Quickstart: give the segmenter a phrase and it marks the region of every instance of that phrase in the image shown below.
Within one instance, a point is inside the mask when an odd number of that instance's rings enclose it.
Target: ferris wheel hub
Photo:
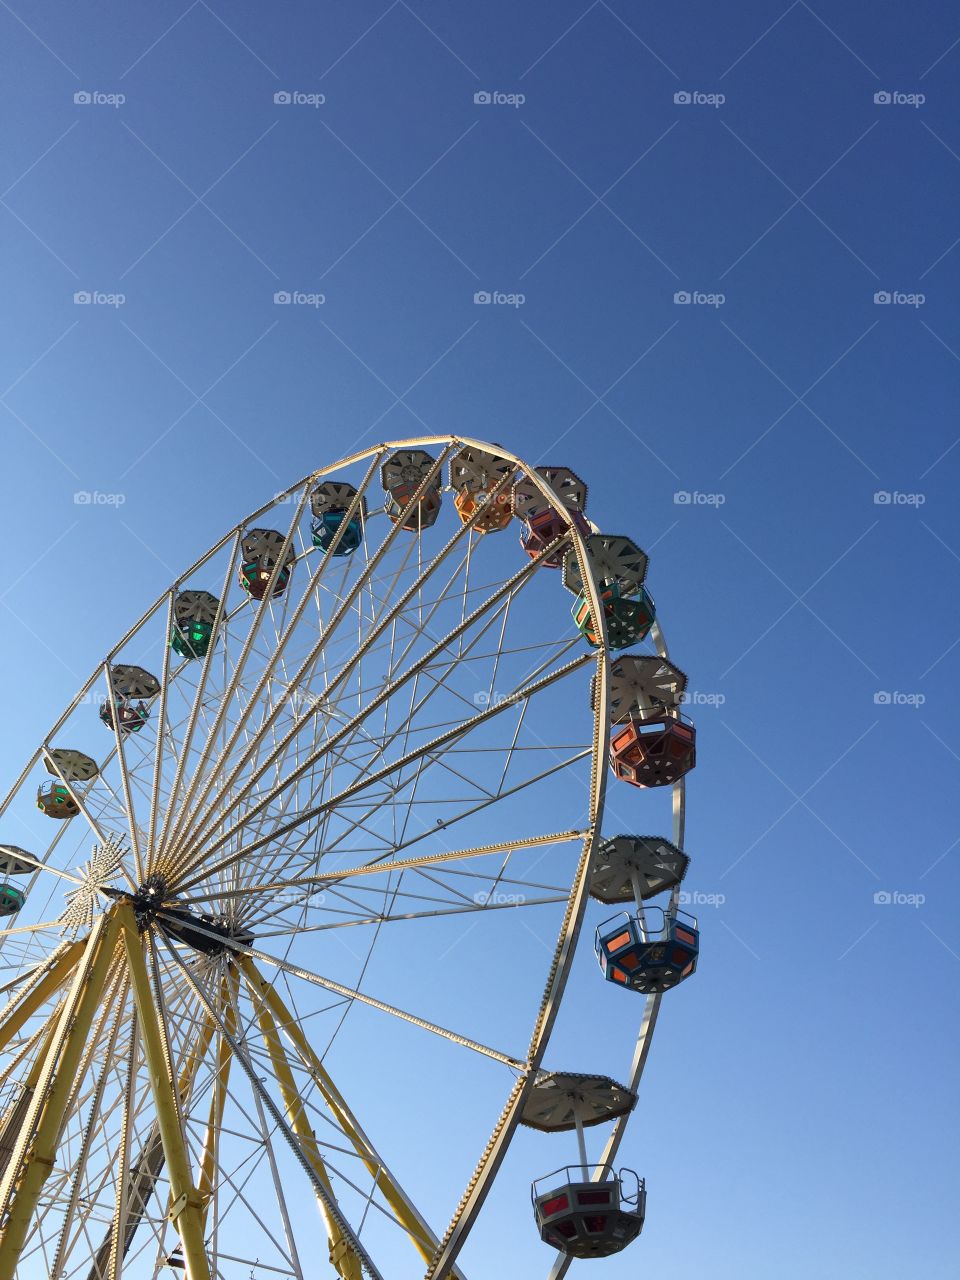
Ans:
[[[132,895],[126,895],[133,905],[138,928],[145,929],[152,923],[157,909],[163,906],[170,898],[168,887],[164,878],[159,875],[150,875]]]
[[[104,886],[104,892],[115,900],[128,902],[132,905],[138,929],[143,933],[155,925],[173,941],[181,943],[206,955],[220,955],[231,951],[230,942],[250,947],[254,940],[253,933],[225,917],[199,911],[191,903],[172,894],[163,876],[153,873],[132,894]]]

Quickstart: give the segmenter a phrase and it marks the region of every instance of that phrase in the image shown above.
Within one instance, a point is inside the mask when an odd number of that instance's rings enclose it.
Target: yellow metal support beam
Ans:
[[[39,1027],[27,1044],[13,1060],[11,1069],[29,1059],[30,1053],[34,1054],[27,1076],[21,1083],[20,1093],[0,1118],[0,1179],[2,1179],[21,1132],[51,1045],[53,1041],[65,1002],[62,996],[47,1024]]]
[[[122,1269],[123,1260],[152,1195],[160,1171],[152,1169],[150,1163],[159,1128],[156,1121],[141,1149],[133,1170],[128,1170],[130,1139],[130,1120],[136,1088],[136,1071],[132,1057],[129,1064],[119,1156],[114,1212],[109,1233],[94,1257],[90,1275],[103,1280],[116,1280]],[[195,1081],[197,1071],[208,1050],[214,1025],[209,1015],[202,1024],[179,1080],[179,1099],[182,1108],[187,1103]],[[137,1037],[138,1017],[135,1012],[131,1018],[132,1036]],[[130,1220],[131,1208],[135,1217],[132,1226]]]
[[[296,1020],[272,985],[264,979],[249,956],[239,955],[234,958],[242,971],[253,996],[255,1004],[273,1027],[277,1021],[306,1068],[310,1072],[339,1126],[373,1177],[377,1186],[424,1261],[430,1262],[438,1246],[438,1242],[423,1219],[382,1162],[330,1076],[313,1050]],[[258,1018],[263,1031],[264,1023],[259,1012]]]
[[[171,1191],[172,1203],[169,1215],[180,1236],[188,1280],[210,1280],[210,1269],[204,1245],[204,1230],[201,1198],[193,1183],[180,1118],[176,1083],[170,1076],[159,1019],[150,984],[141,938],[137,930],[132,906],[125,901],[117,909],[127,957],[129,974],[134,997]]]
[[[0,1052],[4,1049],[25,1023],[66,981],[84,950],[86,939],[69,943],[57,957],[46,973],[41,976],[19,997],[11,1001],[0,1021]]]
[[[230,1070],[233,1059],[232,1049],[227,1036],[220,1034],[216,1067],[212,1088],[209,1114],[199,1172],[198,1189],[204,1206],[203,1213],[205,1224],[210,1203],[215,1193],[215,1176],[220,1136],[227,1097]],[[226,1027],[230,1037],[236,1034],[236,1019],[230,987],[236,985],[236,978],[228,972],[222,979],[220,996]],[[212,1034],[213,1020],[208,1017],[207,1021]]]
[[[298,1089],[272,1014],[265,1000],[260,998],[256,1007],[257,1020],[271,1060],[274,1076],[279,1086],[290,1127],[301,1143],[304,1155],[325,1188],[333,1195],[332,1186]],[[329,1214],[322,1200],[318,1196],[318,1204],[326,1222],[331,1262],[343,1280],[362,1280],[362,1272],[359,1260],[338,1226]],[[256,992],[259,975],[248,970],[249,958],[244,956],[236,956],[248,982]]]
[[[34,1088],[65,1004],[65,997],[61,996],[45,1023],[40,1025],[9,1060],[0,1076],[0,1086],[7,1081],[32,1057],[32,1063],[27,1080],[23,1082],[26,1087]],[[41,1047],[39,1053],[35,1053],[39,1043]]]
[[[0,1206],[7,1209],[7,1218],[0,1236],[0,1280],[13,1280],[26,1236],[45,1182],[54,1165],[65,1112],[75,1087],[75,1080],[116,947],[118,922],[116,912],[111,912],[99,919],[91,933],[82,962],[77,967],[72,986],[38,1080],[36,1091],[0,1186]],[[36,998],[37,988],[28,999]]]

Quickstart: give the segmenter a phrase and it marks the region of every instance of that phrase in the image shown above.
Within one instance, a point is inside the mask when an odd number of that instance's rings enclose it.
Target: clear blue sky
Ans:
[[[11,777],[91,668],[171,579],[244,514],[311,469],[376,440],[449,429],[503,442],[535,462],[568,464],[590,481],[592,518],[651,551],[651,582],[675,658],[698,693],[699,767],[689,786],[690,889],[725,899],[701,910],[703,957],[697,978],[666,998],[638,1113],[623,1156],[650,1180],[649,1226],[634,1250],[595,1268],[612,1278],[672,1271],[727,1278],[904,1277],[956,1267],[956,993],[960,964],[956,819],[960,530],[958,523],[960,17],[948,3],[593,3],[231,3],[63,3],[2,4],[2,488],[5,552],[0,643],[4,776]],[[276,291],[324,295],[323,305],[274,305]],[[522,305],[473,303],[476,291],[524,295]],[[77,491],[123,496],[123,505],[74,503]],[[274,94],[326,95],[322,105],[274,103]],[[474,102],[481,92],[525,96],[522,104]],[[876,894],[923,895],[922,905],[875,902]],[[122,104],[73,102],[76,94],[125,95]],[[538,1257],[532,1226],[516,1257]]]

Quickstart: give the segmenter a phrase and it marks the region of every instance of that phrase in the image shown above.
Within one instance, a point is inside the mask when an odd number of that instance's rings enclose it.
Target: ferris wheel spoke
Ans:
[[[348,763],[349,743],[342,743],[332,752],[327,754],[327,767],[313,791],[314,796],[322,795],[327,783],[330,770],[344,764]],[[282,816],[284,811],[298,795],[291,789],[288,793],[288,799],[279,812],[270,813],[267,809],[259,816],[257,826],[263,826],[267,822],[276,823]],[[417,785],[429,758],[423,756],[418,762],[413,784],[413,790],[407,801],[407,811],[414,801]],[[381,743],[371,742],[371,750],[380,755],[390,743],[401,736],[401,731],[397,731],[390,739]],[[364,823],[362,819],[355,823],[353,829],[364,829]],[[257,834],[255,826],[250,833]],[[304,802],[300,799],[301,808]]]
[[[246,1108],[236,1104],[247,1127],[243,1133],[224,1128],[222,1137],[240,1142],[249,1149],[248,1153],[236,1166],[218,1169],[218,1190],[217,1215],[210,1227],[209,1255],[217,1276],[221,1276],[220,1264],[224,1262],[240,1264],[301,1280],[301,1272],[293,1270],[293,1258],[262,1215],[259,1186],[250,1187],[265,1160],[269,1165],[268,1148],[259,1131],[257,1119]],[[237,1248],[242,1242],[242,1237],[238,1237],[237,1228],[241,1227],[246,1236],[252,1223],[259,1229],[258,1246],[267,1241],[276,1252],[273,1263],[264,1262],[259,1248],[255,1257],[241,1257],[221,1246],[219,1240],[221,1234]],[[288,1265],[278,1265],[285,1259]]]
[[[352,657],[342,663],[335,679],[317,697],[311,710],[302,717],[295,717],[295,723],[279,745],[283,748],[294,738],[307,720],[318,718],[320,711],[329,706],[333,694],[343,686],[365,653],[369,653],[375,642],[396,618],[428,576],[442,563],[472,526],[472,522],[461,528],[388,612],[374,624]],[[368,578],[377,562],[398,532],[399,525],[393,528],[347,599],[343,602],[302,666],[293,683],[298,685],[329,643],[339,621]],[[280,749],[271,753],[230,807],[236,807],[238,800],[244,798],[251,787],[273,763]],[[249,750],[242,756],[224,782],[222,790],[227,791],[253,756]],[[189,838],[195,842],[202,837],[205,825],[202,821],[199,827],[186,830],[181,845]],[[463,625],[468,625],[510,586],[499,591]],[[539,565],[539,560],[515,576],[520,581],[525,581]],[[193,811],[194,816],[209,793],[209,785],[198,799]],[[276,714],[274,709],[268,721]]]
[[[456,907],[420,911],[361,916],[342,921],[330,921],[317,925],[306,925],[298,927],[298,933],[324,932],[356,926],[417,920],[504,910],[514,910],[567,902],[567,894],[563,894],[527,899],[521,902],[473,904]],[[280,936],[286,936],[287,930],[258,932],[258,939]],[[332,914],[336,914],[338,909],[325,907]]]
[[[345,801],[361,791],[379,782],[417,760],[421,755],[435,752],[478,726],[499,715],[509,706],[532,696],[575,671],[592,660],[592,655],[584,654],[538,680],[519,689],[501,702],[497,703],[449,730],[413,752],[361,779],[323,804],[310,809],[293,821],[280,827],[269,836],[261,838],[205,869],[207,875],[215,874],[252,853],[272,839],[277,839],[288,831]],[[213,853],[225,843],[235,831],[234,827],[209,846],[205,853]],[[192,887],[200,877],[180,883],[179,887],[184,890]],[[189,875],[192,868],[186,867],[183,874]]]
[[[209,730],[205,746],[200,754],[201,761],[212,750],[216,735],[220,731],[226,709],[231,706],[251,652],[254,646],[264,614],[264,610],[259,610],[250,625],[249,633],[236,662],[231,679],[225,686],[219,709]],[[201,791],[197,804],[202,804],[209,791],[210,780],[215,778],[235,740],[247,719],[242,713],[235,729],[226,742],[224,748]],[[277,557],[274,574],[278,573],[310,491],[309,481],[303,485],[303,494],[297,504],[297,509],[281,552]],[[199,765],[177,811],[177,829],[182,831],[200,779]],[[366,489],[375,472],[379,459],[377,454],[371,461],[362,485],[351,506],[351,511],[358,511]],[[321,562],[311,581],[319,580],[330,559],[326,556]],[[165,830],[161,839],[160,851],[164,856],[168,851],[168,834]],[[260,679],[268,680],[271,665]],[[308,591],[303,598],[305,602],[309,597]],[[291,627],[287,633],[287,638],[293,632]],[[283,647],[277,645],[277,654]]]
[[[317,926],[297,925],[297,934],[356,923],[389,922],[397,919],[424,918],[433,914],[462,913],[496,907],[525,907],[566,900],[567,891],[558,887],[505,875],[509,857],[499,869],[486,872],[446,869],[446,874],[472,882],[474,893],[470,895],[462,888],[448,882],[422,868],[407,873],[402,871],[393,890],[356,884],[347,879],[324,884],[322,892],[345,905],[339,907],[327,905],[326,896],[318,900],[330,915],[363,916],[363,920],[336,921]],[[310,899],[322,890],[317,888],[255,915],[241,911],[236,918],[257,929],[258,938],[269,936],[263,932],[263,925],[277,920],[292,907],[302,913],[319,903]],[[368,918],[369,904],[356,898],[357,893],[379,898],[389,891],[393,905],[427,903],[434,904],[420,913],[384,911]],[[400,888],[405,874],[421,878],[442,891],[442,895]],[[389,863],[382,863],[378,870],[392,880],[397,868]],[[497,895],[502,887],[531,891],[523,894]],[[488,887],[479,890],[475,887],[479,882]],[[529,896],[538,892],[546,896]]]
[[[217,1173],[220,1163],[219,1155],[228,1095],[228,1088],[233,1058],[228,1041],[221,1034],[217,1039],[217,1055],[211,1083],[211,1093],[205,1130],[202,1142],[197,1187],[205,1209],[205,1226],[214,1261],[217,1257],[219,1228],[220,1182]],[[224,1011],[228,1029],[234,1034],[236,1027],[233,1001],[227,998],[232,975],[223,974],[221,981],[220,1004]]]
[[[345,1108],[337,1108],[331,1095],[332,1083],[320,1065],[316,1071],[306,1067],[296,1041],[290,1035],[290,1018],[282,1022],[284,1031],[294,1044],[294,1048],[311,1084],[318,1086],[336,1119],[322,1114],[310,1100],[308,1093],[297,1085],[290,1062],[282,1046],[274,1011],[260,990],[251,986],[251,992],[258,1001],[257,1022],[267,1050],[266,1064],[280,1084],[289,1116],[297,1117],[303,1138],[311,1142],[318,1166],[323,1168],[328,1178],[331,1173],[391,1221],[404,1230],[425,1260],[429,1255],[427,1251],[433,1238],[419,1216],[393,1182],[388,1172],[358,1127],[345,1121]],[[366,1191],[351,1177],[331,1162],[331,1153],[349,1155],[363,1162],[373,1179],[370,1190]],[[350,1148],[324,1141],[305,1123],[308,1109],[333,1126],[337,1135],[351,1143]],[[379,1188],[389,1203],[395,1203],[403,1216],[399,1217],[376,1202],[373,1197]],[[339,1244],[335,1229],[331,1236],[331,1257],[336,1256]],[[362,1231],[365,1213],[357,1230],[358,1236]]]
[[[372,861],[371,866],[404,866],[399,860],[391,862],[396,852],[440,831],[445,830],[500,801],[516,795],[525,789],[572,765],[590,753],[584,752],[569,758],[561,758],[547,769],[501,790],[498,795],[467,806],[459,812],[436,820],[435,826],[403,841],[388,841],[386,847]],[[336,852],[339,846],[350,834],[363,829],[365,820],[381,813],[395,801],[389,796],[377,796],[372,805],[363,806],[359,818],[348,820],[349,804],[341,804],[337,811],[346,825],[345,830],[337,837],[329,835],[319,843],[327,857]],[[275,863],[267,867],[256,883],[262,889],[266,884],[279,883],[276,878],[292,858],[292,854],[279,867]],[[300,879],[322,883],[330,877],[318,871],[314,876],[292,878],[295,882]],[[308,826],[303,833],[303,843],[308,844],[311,830]],[[407,801],[401,801],[402,806],[407,810]],[[416,865],[421,859],[414,859],[412,865]],[[449,798],[445,798],[443,803],[449,803]]]
[[[382,871],[384,866],[399,869],[409,866],[429,865],[433,862],[475,856],[470,849],[435,855],[420,856],[407,860],[396,859],[395,854],[442,830],[446,830],[484,810],[500,800],[510,798],[558,773],[591,753],[584,751],[568,759],[564,758],[556,761],[548,768],[501,791],[500,795],[467,808],[455,816],[447,816],[440,824],[383,850],[364,867],[355,867],[345,872],[335,871],[291,878],[288,882],[276,878],[283,868],[268,868],[255,882],[243,888],[243,893],[262,894],[266,891],[297,887],[301,885],[335,883],[337,879]],[[318,844],[328,856],[336,851],[341,841],[362,826],[364,816],[370,817],[388,802],[382,798],[365,810],[361,818],[351,821],[340,837],[326,839]],[[538,843],[554,843],[558,837],[546,836],[516,843],[517,849]],[[190,894],[195,901],[216,900],[220,894],[214,891],[208,894]],[[312,828],[306,827],[298,844],[302,848],[310,839]],[[478,852],[499,851],[504,845],[481,846]],[[578,829],[570,838],[583,838],[587,832]],[[297,852],[292,850],[284,865],[288,865]]]
[[[405,718],[392,733],[384,732],[381,739],[370,738],[371,749],[379,753],[399,739],[408,740],[413,718],[433,695],[446,686],[446,675],[466,656],[461,639],[458,656],[444,658],[440,675],[430,670],[430,663],[449,646],[449,636],[437,644],[402,676],[396,676],[373,702],[349,721],[347,726],[323,744],[322,751],[345,739],[348,747],[351,740],[349,735],[363,735],[365,719],[382,703],[384,710],[385,726],[391,703],[390,698],[407,682],[411,682],[410,705]],[[514,593],[529,577],[532,572],[532,567],[518,575],[476,609],[467,622],[468,627],[503,598],[503,608],[507,608]],[[497,614],[493,612],[470,642],[469,649],[479,643],[486,632],[495,624]],[[427,693],[418,699],[417,692],[420,678],[424,673],[433,681]]]
[[[306,721],[317,718],[320,711],[328,705],[333,694],[345,684],[363,657],[398,617],[423,584],[449,556],[469,530],[470,526],[461,527],[401,596],[372,626],[352,656],[342,663],[335,678],[318,697],[313,708],[302,717],[296,718],[293,726],[281,742],[283,746],[293,739]],[[342,601],[294,678],[293,684],[298,685],[330,643],[341,622],[358,596],[369,582],[378,564],[402,528],[399,523],[394,526],[349,593]],[[191,824],[210,793],[209,782],[198,798],[191,815],[184,825],[184,838],[200,839],[205,825],[191,830]],[[242,755],[224,781],[223,790],[229,790],[253,756],[249,750]],[[251,786],[273,762],[277,753],[270,754],[251,780]],[[535,565],[515,576],[521,579],[534,571]],[[231,738],[223,755],[235,745],[235,738]],[[270,724],[277,713],[275,708],[268,718]],[[391,587],[399,580],[402,564]],[[431,474],[442,464],[442,457]],[[386,596],[390,598],[392,591],[388,589]],[[364,484],[369,483],[369,471]],[[362,489],[355,501],[362,497]]]
[[[189,758],[194,735],[210,673],[214,669],[217,649],[216,643],[211,643],[202,661],[202,667],[185,732],[169,795],[159,838],[159,846],[163,846],[167,838],[186,763]],[[214,619],[212,634],[216,638],[224,617],[226,600],[235,563],[239,555],[242,531],[238,529],[219,545],[224,546],[227,541],[231,542],[226,572]]]
[[[370,863],[317,875],[270,881],[261,885],[201,893],[191,895],[191,902],[211,902],[299,888],[313,887],[320,888],[367,875],[383,874],[384,870],[396,871],[433,866],[492,855],[544,848],[552,845],[582,840],[587,833],[583,830],[572,830],[540,835],[512,841],[500,841],[453,851],[385,862],[386,854]]]
[[[248,946],[233,938],[223,938],[197,925],[193,928],[199,933],[221,942],[237,954],[259,960],[292,975],[352,1001],[356,1000],[430,1032],[516,1070],[524,1070],[524,1064],[518,1059],[382,1001],[284,960]],[[158,913],[162,919],[169,914],[161,909]]]
[[[572,765],[589,757],[590,751],[584,750],[575,754],[568,759],[558,760],[546,769],[503,790],[491,800],[486,800],[452,817],[440,821],[439,826],[433,830],[428,828],[398,844],[394,852],[398,852],[411,847],[432,835],[438,830],[446,830],[488,808],[492,805],[507,798],[515,796],[521,792],[561,772]]]
[[[114,685],[113,672],[110,662],[104,662],[102,670],[106,682],[115,744],[116,758],[120,772],[122,792],[126,812],[128,828],[138,881],[143,878],[143,866],[140,848],[139,829],[137,824],[126,754],[118,700]],[[95,827],[94,829],[102,843],[107,838]]]
[[[392,690],[387,690],[386,694],[374,699],[370,705],[355,716],[344,726],[330,737],[320,749],[312,754],[286,778],[276,785],[246,816],[246,820],[266,808],[284,787],[288,786],[306,772],[312,763],[335,747],[349,747],[352,733],[355,737],[358,730],[362,733],[364,721],[376,708],[378,702],[383,701],[385,706]],[[409,732],[409,726],[413,718],[426,702],[445,685],[443,679],[438,679],[419,702],[415,703],[404,722],[382,742],[371,741],[371,749],[379,755],[389,746],[402,737],[406,742]],[[394,682],[399,685],[414,675],[412,698],[415,698],[416,686],[419,670],[412,669],[402,679]],[[550,665],[550,659],[544,659],[528,674],[528,678],[537,676]],[[220,811],[217,816],[218,822],[225,818],[238,801],[236,797],[233,804]],[[525,696],[519,690],[503,701],[504,706]],[[476,643],[495,619],[494,615],[471,643]],[[561,648],[554,661],[571,648],[568,642]],[[359,762],[357,768],[360,774],[366,773],[365,762]],[[449,669],[453,669],[458,659],[449,659]],[[435,646],[425,660],[429,659],[441,646]],[[521,702],[521,718],[525,709]],[[454,724],[465,723],[461,719]]]
[[[224,1214],[225,1219],[238,1209],[244,1229],[255,1223],[260,1233],[259,1242],[266,1241],[275,1249],[278,1256],[277,1261],[289,1255],[289,1247],[285,1248],[261,1214],[254,1196],[256,1192],[247,1195],[247,1185],[259,1171],[260,1165],[265,1159],[269,1165],[269,1152],[271,1148],[263,1141],[260,1151],[252,1156],[248,1168],[232,1173],[224,1169],[220,1174],[224,1190],[229,1189],[232,1194]],[[272,1265],[263,1261],[258,1250],[257,1257],[242,1257],[211,1245],[211,1262],[217,1267],[216,1276],[224,1274],[218,1269],[221,1262],[240,1264],[286,1277],[302,1280],[302,1272],[297,1262],[291,1256],[287,1266]],[[256,1132],[256,1121],[250,1118],[250,1132]],[[225,1225],[223,1234],[231,1234]],[[245,1175],[242,1181],[238,1175],[241,1171]],[[249,1140],[249,1134],[241,1135]]]
[[[164,632],[163,661],[160,682],[158,725],[154,756],[154,766],[150,799],[148,826],[147,849],[152,850],[155,843],[158,814],[160,802],[160,791],[165,742],[170,742],[167,720],[167,709],[170,681],[170,656],[173,651],[171,641],[173,635],[175,617],[174,612],[175,592],[171,588],[167,598],[166,622]],[[142,864],[139,868],[142,874]]]

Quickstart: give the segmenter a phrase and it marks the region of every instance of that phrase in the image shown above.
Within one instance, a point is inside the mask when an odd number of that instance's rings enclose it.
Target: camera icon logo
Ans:
[[[492,101],[492,94],[488,91],[479,91],[474,93],[473,98],[474,105],[489,105]]]
[[[79,491],[74,494],[73,500],[75,504],[82,505],[90,505],[92,498],[90,491]]]
[[[673,496],[674,505],[690,505],[692,496],[689,491],[676,491]]]
[[[273,102],[277,105],[290,105],[292,101],[292,94],[288,91],[276,91],[273,96]]]
[[[875,305],[889,305],[892,301],[892,296],[890,292],[885,290],[874,292],[873,300]]]
[[[873,697],[874,705],[890,705],[892,701],[891,693],[887,691],[876,691]]]
[[[492,296],[490,292],[481,290],[474,293],[473,298],[474,305],[487,305],[492,303]]]
[[[81,290],[73,293],[73,301],[75,305],[89,305],[92,301],[92,296],[89,291]]]
[[[691,303],[692,297],[689,291],[683,290],[675,292],[673,296],[673,303],[679,305],[687,305]]]
[[[892,894],[888,891],[879,891],[874,893],[873,898],[874,903],[878,905],[890,905],[892,902]]]
[[[289,305],[292,300],[291,292],[282,290],[274,292],[273,299],[275,305]]]
[[[692,98],[690,91],[676,91],[673,96],[673,103],[679,105],[690,105]]]
[[[892,502],[892,494],[888,491],[877,491],[874,495],[874,505],[890,505]]]
[[[892,100],[891,93],[888,91],[879,91],[874,93],[873,100],[876,105],[889,105]]]
[[[92,94],[88,91],[78,91],[73,94],[73,102],[77,105],[89,105],[92,101]]]

